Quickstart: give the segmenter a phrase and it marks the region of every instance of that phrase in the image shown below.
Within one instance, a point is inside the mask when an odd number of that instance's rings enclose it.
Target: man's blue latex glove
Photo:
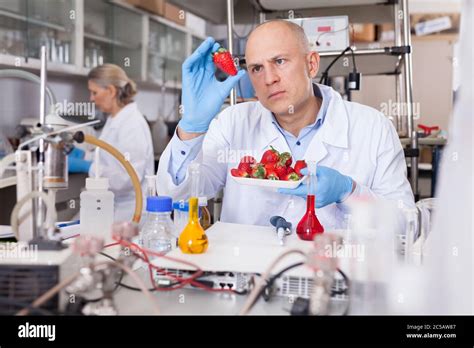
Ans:
[[[83,159],[85,155],[85,151],[76,147],[74,147],[72,151],[68,154],[68,157],[71,158],[71,157]]]
[[[71,173],[88,173],[91,165],[92,161],[88,161],[81,158],[76,157],[72,157],[70,153],[68,156],[68,171]]]
[[[220,46],[212,37],[208,37],[196,50],[191,56],[186,59],[182,66],[182,118],[179,123],[179,127],[186,132],[195,133],[203,133],[207,131],[212,120],[219,112],[224,101],[229,95],[231,90],[246,72],[242,69],[234,76],[230,76],[223,82],[218,81],[214,76],[215,68],[212,58],[212,53],[216,51]]]
[[[316,208],[320,208],[333,203],[339,203],[347,197],[353,191],[353,180],[348,176],[343,175],[336,170],[323,166],[317,166],[316,172],[317,182],[315,195],[316,199]],[[308,184],[303,183],[294,189],[284,189],[282,188],[277,191],[280,193],[294,195],[304,198],[308,195]],[[304,175],[308,175],[308,168],[303,168],[300,172]]]

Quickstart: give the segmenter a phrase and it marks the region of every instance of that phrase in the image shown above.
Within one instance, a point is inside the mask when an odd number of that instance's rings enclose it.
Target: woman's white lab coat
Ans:
[[[200,164],[202,193],[208,197],[212,197],[224,186],[224,194],[221,221],[235,223],[262,225],[269,225],[270,216],[279,215],[284,217],[296,226],[306,210],[306,200],[300,197],[281,194],[268,189],[241,185],[234,181],[230,174],[230,169],[236,167],[244,152],[248,152],[258,160],[271,145],[279,151],[290,151],[285,139],[272,122],[271,112],[263,107],[260,102],[246,102],[227,108],[213,120],[203,142],[202,148],[196,159]],[[357,183],[357,188],[352,195],[357,196],[369,195],[386,198],[409,207],[414,207],[414,200],[411,188],[406,177],[406,165],[403,150],[396,132],[392,124],[383,114],[372,108],[356,103],[344,101],[339,94],[330,87],[319,85],[320,89],[328,89],[332,96],[323,125],[319,129],[308,146],[304,159],[316,161],[320,165],[330,167],[353,178]],[[176,185],[168,171],[170,156],[170,145],[162,154],[159,167],[157,188],[159,193],[172,196],[175,200],[187,198],[190,192],[189,172],[182,184]],[[324,229],[341,228],[348,212],[344,203],[329,205],[316,211]]]
[[[113,117],[108,117],[99,139],[108,143],[120,151],[129,161],[134,168],[142,185],[141,184],[144,195],[146,188],[145,175],[153,175],[154,171],[154,154],[150,129],[144,117],[139,110],[136,103],[132,102],[124,107]],[[102,150],[100,151],[99,168],[100,176],[109,178],[109,189],[115,194],[115,221],[129,221],[132,219],[135,206],[135,195],[130,178],[123,166],[113,156]],[[89,176],[93,177],[95,174],[95,163],[93,162],[89,171]]]

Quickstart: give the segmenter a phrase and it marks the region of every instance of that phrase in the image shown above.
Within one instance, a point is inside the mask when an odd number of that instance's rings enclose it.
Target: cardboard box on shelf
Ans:
[[[186,21],[186,15],[185,11],[178,7],[173,5],[166,2],[165,4],[164,13],[164,17],[180,25],[185,25]]]
[[[430,146],[420,147],[420,157],[419,162],[422,163],[432,163],[432,147]]]
[[[458,33],[460,25],[460,13],[437,13],[435,14],[414,14],[410,15],[410,19],[412,31],[417,32],[416,29],[417,25],[419,25],[424,22],[426,23],[431,21],[440,20],[444,17],[449,17],[445,19],[450,22],[450,26],[441,27],[438,32],[449,33]],[[419,35],[419,33],[416,34]]]
[[[393,41],[395,40],[395,36],[394,25],[390,23],[385,23],[377,26],[377,41],[384,42]]]
[[[353,35],[352,38],[354,42],[371,42],[375,41],[376,37],[376,33],[375,26],[374,24],[366,24],[354,23],[350,26],[352,26],[352,31],[351,35]]]
[[[125,0],[127,3],[136,7],[147,11],[157,15],[163,16],[165,12],[165,4],[166,4],[165,0]]]

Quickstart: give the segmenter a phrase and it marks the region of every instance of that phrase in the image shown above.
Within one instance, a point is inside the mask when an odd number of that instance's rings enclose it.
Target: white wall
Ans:
[[[419,103],[420,116],[420,120],[415,120],[415,124],[420,123],[430,125],[439,125],[442,129],[447,130],[452,112],[452,91],[453,71],[452,67],[453,51],[454,42],[444,39],[434,40],[436,39],[418,39],[414,38],[412,42],[413,48],[413,94],[414,102]],[[395,102],[395,78],[392,76],[364,76],[362,82],[362,90],[353,93],[353,100],[373,107],[380,110],[382,103]]]

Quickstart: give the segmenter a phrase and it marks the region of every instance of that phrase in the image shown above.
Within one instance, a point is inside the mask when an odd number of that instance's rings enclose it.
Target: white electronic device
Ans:
[[[274,227],[260,226],[218,222],[205,231],[209,241],[208,250],[203,254],[183,254],[179,249],[175,249],[166,255],[179,259],[191,262],[199,266],[204,272],[204,276],[198,279],[205,281],[205,284],[214,288],[233,289],[239,292],[247,291],[252,287],[253,277],[257,275],[262,275],[276,258],[284,252],[290,249],[299,249],[305,252],[309,252],[313,246],[312,242],[300,240],[295,233],[287,236],[285,246],[281,245]],[[287,271],[280,278],[275,281],[274,295],[280,296],[309,298],[312,288],[314,273],[308,266],[303,265]],[[194,269],[190,266],[178,263],[161,258],[155,258],[152,263],[179,277],[188,277],[194,273]],[[290,265],[305,261],[305,257],[295,254],[290,254],[281,261],[270,274],[274,275]],[[336,280],[333,289],[340,290],[346,287],[342,276],[335,274]],[[158,284],[168,285],[170,278],[154,272]],[[341,298],[348,298],[343,296],[335,295]]]
[[[349,27],[348,16],[334,16],[332,17],[318,17],[306,18],[290,19],[290,21],[295,23],[304,29],[310,45],[310,49],[318,52],[333,51],[342,51],[349,46]]]
[[[0,314],[5,315],[10,315],[14,314],[22,309],[22,304],[30,305],[35,300],[57,284],[66,278],[78,271],[82,264],[79,256],[75,255],[72,251],[70,247],[57,251],[52,251],[38,250],[37,246],[32,246],[25,243],[2,242],[0,245],[0,285],[0,298],[5,299],[9,299],[9,301],[0,301]],[[58,295],[55,296],[44,304],[41,309],[48,311],[60,311],[64,310],[67,303],[67,298],[63,291]]]

